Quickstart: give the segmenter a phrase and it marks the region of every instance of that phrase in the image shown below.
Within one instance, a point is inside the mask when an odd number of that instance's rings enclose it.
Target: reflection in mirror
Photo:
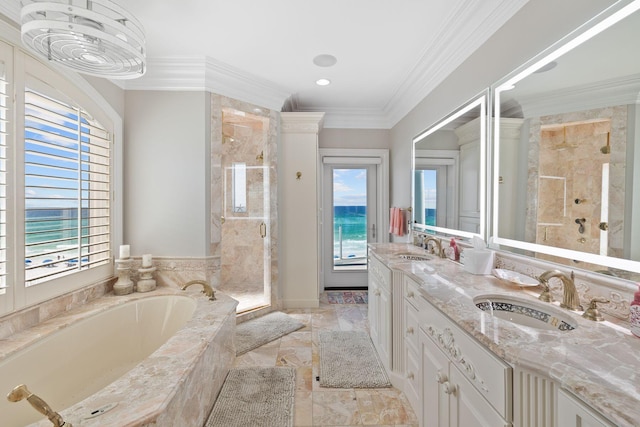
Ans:
[[[557,45],[494,87],[495,116],[493,149],[494,157],[492,244],[574,267],[634,279],[630,272],[640,273],[640,108],[640,57],[636,41],[640,39],[640,0],[620,2]]]
[[[484,238],[485,187],[486,109],[487,95],[483,93],[465,104],[439,122],[414,138],[412,194],[413,229],[430,233],[439,233],[470,238],[474,235],[479,235]]]

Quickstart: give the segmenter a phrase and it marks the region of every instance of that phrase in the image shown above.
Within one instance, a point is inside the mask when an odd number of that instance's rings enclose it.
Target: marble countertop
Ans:
[[[577,312],[561,309],[579,325],[575,330],[567,332],[546,331],[519,325],[487,315],[474,305],[473,298],[478,295],[488,293],[499,293],[537,300],[541,287],[523,288],[513,286],[491,275],[474,275],[466,272],[461,265],[450,260],[433,257],[428,261],[408,261],[397,257],[401,253],[426,254],[423,249],[409,244],[369,244],[372,253],[393,270],[402,271],[421,284],[422,296],[495,354],[509,364],[546,376],[557,382],[559,386],[573,393],[618,426],[637,426],[640,415],[640,338],[635,337],[623,326],[611,319],[599,323],[585,319]],[[443,280],[430,279],[430,273],[425,271],[426,266],[432,267]]]

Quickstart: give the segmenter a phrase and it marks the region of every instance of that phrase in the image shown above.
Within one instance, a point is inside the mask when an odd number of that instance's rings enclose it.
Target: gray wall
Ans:
[[[386,149],[390,148],[390,131],[378,129],[322,129],[318,136],[319,148],[337,148],[360,149]]]
[[[124,160],[124,242],[131,245],[132,256],[150,253],[159,256],[207,256],[209,251],[210,175],[210,94],[203,92],[139,91],[127,91],[125,95]]]
[[[531,0],[484,44],[408,114],[391,129],[391,167],[390,206],[405,206],[410,204],[411,175],[409,169],[411,162],[411,142],[413,137],[512,71],[550,46],[596,14],[616,2],[612,0]],[[397,238],[393,241],[406,241],[409,237]]]

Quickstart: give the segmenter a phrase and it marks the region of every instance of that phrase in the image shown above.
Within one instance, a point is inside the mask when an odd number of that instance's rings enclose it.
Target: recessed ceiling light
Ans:
[[[321,54],[314,57],[313,62],[316,65],[322,67],[330,67],[336,64],[337,63],[337,59],[333,55],[325,54]]]
[[[326,86],[330,84],[332,82],[328,79],[323,78],[316,81],[316,84],[320,86]]]

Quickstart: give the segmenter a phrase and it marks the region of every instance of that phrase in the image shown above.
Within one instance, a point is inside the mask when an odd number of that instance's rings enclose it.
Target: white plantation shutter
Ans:
[[[111,136],[107,130],[80,108],[50,94],[28,86],[25,90],[24,170],[25,212],[25,281],[28,286],[80,270],[90,268],[108,263],[110,254],[110,202]]]
[[[6,296],[8,284],[7,277],[8,268],[7,237],[7,144],[9,134],[9,106],[10,102],[8,77],[11,66],[10,61],[11,48],[7,45],[0,42],[0,297]],[[7,304],[7,300],[0,302],[0,313],[6,311],[3,306]]]

